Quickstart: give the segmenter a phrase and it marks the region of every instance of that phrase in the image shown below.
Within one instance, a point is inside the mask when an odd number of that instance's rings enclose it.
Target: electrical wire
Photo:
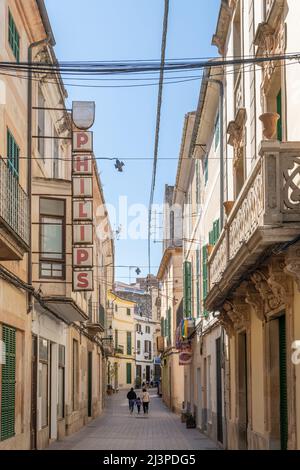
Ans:
[[[154,150],[153,166],[150,196],[148,214],[148,257],[149,273],[150,275],[151,257],[151,229],[152,207],[154,196],[155,187],[156,181],[156,176],[158,155],[158,151],[160,131],[161,111],[164,80],[165,57],[166,49],[168,27],[169,5],[169,0],[165,0],[164,7],[164,14],[163,27],[161,49],[160,74],[157,107]]]

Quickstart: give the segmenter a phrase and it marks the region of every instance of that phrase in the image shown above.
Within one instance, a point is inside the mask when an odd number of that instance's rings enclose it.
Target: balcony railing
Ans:
[[[123,356],[124,352],[124,346],[120,345],[119,344],[116,348],[115,346],[115,354],[122,354]]]
[[[296,237],[300,232],[300,195],[299,191],[300,177],[300,142],[280,143],[276,141],[262,142],[260,156],[234,205],[219,239],[208,261],[209,275],[209,290],[205,306],[210,310],[218,309],[229,291],[256,262],[264,251],[272,245],[289,241]]]
[[[9,169],[2,158],[0,156],[0,222],[4,223],[4,225],[12,231],[27,245],[29,245],[29,199],[16,178]]]

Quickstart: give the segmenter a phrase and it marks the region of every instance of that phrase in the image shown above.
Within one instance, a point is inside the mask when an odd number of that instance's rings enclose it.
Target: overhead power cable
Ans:
[[[159,139],[160,129],[161,113],[162,101],[163,89],[164,77],[165,59],[167,36],[168,27],[169,5],[169,0],[165,0],[164,9],[164,14],[163,27],[161,49],[161,53],[160,74],[158,94],[157,109],[156,122],[155,135],[154,152],[153,165],[152,180],[151,185],[149,206],[148,215],[148,255],[149,275],[151,268],[151,244],[150,240],[151,236],[151,213],[154,195],[155,186],[156,180],[156,176],[158,153]]]

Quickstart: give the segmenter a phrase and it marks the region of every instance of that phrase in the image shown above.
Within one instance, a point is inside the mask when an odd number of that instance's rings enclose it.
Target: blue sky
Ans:
[[[159,59],[160,53],[164,0],[68,0],[45,0],[57,44],[55,49],[58,60],[96,60]],[[106,202],[118,207],[119,196],[127,196],[129,204],[143,204],[148,208],[152,170],[152,160],[126,160],[126,157],[153,157],[154,140],[158,86],[134,88],[79,88],[66,86],[69,94],[69,106],[73,100],[96,100],[96,119],[94,127],[94,150],[97,157],[112,156],[124,159],[125,164],[124,173],[118,173],[114,168],[114,162],[98,161]],[[170,0],[169,23],[166,58],[172,59],[217,56],[217,49],[210,45],[212,36],[215,30],[219,8],[220,0]],[[168,161],[164,160],[158,162],[155,196],[154,202],[162,203],[165,183],[174,184],[182,131],[184,115],[196,108],[199,93],[200,81],[192,81],[180,84],[169,84],[164,87],[159,152],[159,157],[172,158]],[[116,240],[116,265],[141,266],[142,275],[146,275],[148,270],[147,240]],[[152,272],[156,274],[161,256],[161,243],[151,244],[151,258]],[[135,276],[134,270],[127,268],[116,268],[116,278],[125,282],[133,281]],[[126,82],[100,82],[101,85],[115,85]]]

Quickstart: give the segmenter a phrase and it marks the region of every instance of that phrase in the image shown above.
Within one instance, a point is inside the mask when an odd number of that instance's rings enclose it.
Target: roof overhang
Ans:
[[[177,253],[182,253],[183,248],[181,247],[183,246],[179,246],[177,247],[170,247],[165,250],[163,254],[157,275],[157,279],[160,280],[162,280],[164,273],[172,256]]]

